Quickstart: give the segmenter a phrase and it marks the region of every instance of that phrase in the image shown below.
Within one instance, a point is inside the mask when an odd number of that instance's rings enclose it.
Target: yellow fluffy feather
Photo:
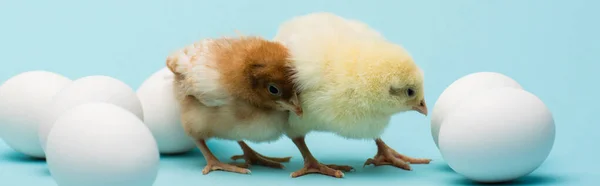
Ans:
[[[410,110],[423,99],[423,74],[407,51],[402,47],[388,41],[380,34],[363,23],[353,20],[349,20],[330,13],[315,13],[294,18],[282,24],[274,40],[281,42],[289,48],[293,57],[293,64],[296,71],[294,79],[299,88],[304,114],[303,118],[291,117],[291,127],[288,133],[290,137],[302,136],[311,131],[326,131],[335,133],[347,138],[367,138],[371,139],[379,137],[389,122],[390,117],[396,113]],[[416,92],[415,96],[394,95],[390,93],[391,87],[395,90],[404,90],[411,86]]]
[[[304,160],[304,167],[292,173],[292,178],[312,173],[318,173],[339,178],[344,176],[343,171],[353,170],[351,166],[325,164],[321,163],[312,155],[305,142],[304,136],[311,131],[322,131],[334,133],[347,138],[374,140],[378,150],[374,157],[366,160],[365,165],[390,165],[407,170],[411,170],[410,164],[426,164],[432,160],[423,158],[414,158],[398,153],[386,144],[380,137],[387,126],[392,115],[396,113],[414,110],[426,115],[427,111],[423,91],[423,74],[407,51],[399,45],[389,42],[379,33],[360,21],[346,19],[330,13],[314,13],[294,18],[282,24],[274,40],[285,44],[291,53],[295,73],[293,80],[299,90],[299,99],[303,103],[304,117],[290,116],[286,132],[300,151]]]

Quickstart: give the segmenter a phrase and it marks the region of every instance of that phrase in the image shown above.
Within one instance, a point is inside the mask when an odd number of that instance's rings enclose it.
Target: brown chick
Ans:
[[[283,134],[288,123],[289,110],[301,117],[302,111],[293,84],[290,79],[289,58],[288,50],[281,44],[265,40],[259,37],[240,37],[231,38],[205,39],[192,44],[170,55],[167,60],[167,66],[175,74],[174,83],[174,91],[181,108],[181,117],[183,126],[187,134],[195,140],[207,163],[203,170],[203,174],[218,170],[241,173],[251,173],[247,168],[252,164],[257,164],[277,168],[283,168],[282,162],[288,162],[291,157],[277,158],[263,156],[252,149],[243,141],[260,142],[270,142],[279,139]],[[243,155],[233,156],[232,160],[245,159],[245,163],[237,166],[223,163],[214,156],[204,141],[211,138],[234,140],[238,142],[243,151]]]

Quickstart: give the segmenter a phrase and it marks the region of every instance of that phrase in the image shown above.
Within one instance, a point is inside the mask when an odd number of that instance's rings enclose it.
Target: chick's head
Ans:
[[[291,79],[293,72],[291,69],[288,50],[282,44],[270,41],[257,37],[243,37],[238,44],[231,45],[233,51],[230,56],[232,60],[238,60],[237,67],[231,67],[235,71],[240,73],[230,73],[231,75],[227,77],[232,82],[229,87],[233,94],[241,98],[246,100],[259,107],[284,111],[287,110],[295,113],[300,116],[303,112],[293,83]]]
[[[424,96],[424,81],[423,72],[414,62],[412,58],[401,46],[390,43],[377,43],[378,45],[372,47],[363,53],[361,58],[371,60],[370,62],[361,64],[356,67],[360,75],[358,79],[360,89],[366,90],[361,97],[371,103],[369,108],[377,112],[384,114],[391,114],[413,110],[427,116],[427,108]]]

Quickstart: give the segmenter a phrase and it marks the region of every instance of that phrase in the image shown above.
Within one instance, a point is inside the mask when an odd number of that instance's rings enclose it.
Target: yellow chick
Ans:
[[[363,23],[355,20],[349,20],[330,13],[313,13],[293,18],[281,25],[274,40],[283,43],[290,51],[294,69],[293,79],[298,89],[300,101],[304,112],[302,117],[290,115],[289,126],[286,132],[301,152],[305,161],[303,168],[291,174],[292,178],[311,173],[318,173],[340,178],[344,176],[343,171],[353,170],[351,166],[327,165],[322,164],[313,157],[304,141],[305,135],[312,131],[331,132],[348,139],[373,139],[378,147],[378,154],[366,161],[364,165],[390,165],[411,171],[410,164],[428,164],[430,159],[408,157],[397,152],[386,145],[380,137],[389,123],[392,115],[407,111],[416,111],[427,116],[427,107],[424,99],[423,72],[415,63],[407,51],[400,46],[387,41],[383,36]]]

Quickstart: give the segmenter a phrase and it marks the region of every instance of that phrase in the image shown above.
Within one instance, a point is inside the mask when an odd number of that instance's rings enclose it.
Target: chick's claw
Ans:
[[[289,162],[291,158],[292,157],[285,157],[281,158],[275,157],[271,157],[265,156],[257,152],[252,149],[246,144],[243,142],[238,142],[244,153],[243,155],[236,155],[231,157],[231,159],[235,161],[235,160],[244,159],[245,163],[235,164],[240,167],[247,168],[251,166],[252,165],[260,165],[273,168],[277,168],[281,169],[285,167],[282,163],[285,162]]]
[[[404,161],[400,159],[394,158],[390,158],[392,159],[388,160],[384,157],[380,156],[376,156],[375,159],[371,158],[367,159],[367,160],[364,164],[364,166],[370,165],[379,166],[386,165],[390,165],[406,170],[410,171],[412,169],[409,163]]]
[[[273,168],[281,168],[279,169],[286,167],[281,163],[286,162],[288,162],[292,158],[290,157],[281,158],[267,157],[257,153],[252,153],[254,154],[249,154],[232,156],[231,159],[235,161],[236,160],[243,159],[246,161],[243,163],[237,163],[234,165],[245,168],[249,168],[252,165],[260,165]]]
[[[414,158],[403,155],[399,153],[392,149],[389,149],[394,156],[395,157],[403,160],[411,164],[428,164],[432,161],[431,159],[423,158]]]
[[[326,166],[333,169],[340,170],[344,172],[348,172],[356,170],[353,167],[344,165],[327,164]]]
[[[380,139],[376,139],[376,143],[378,147],[378,151],[374,158],[369,158],[364,164],[364,166],[370,165],[379,166],[386,165],[390,165],[406,170],[412,170],[410,164],[426,164],[430,163],[431,159],[421,158],[414,158],[403,155],[397,152],[388,146]]]
[[[302,176],[313,173],[317,173],[334,177],[339,178],[340,178],[344,177],[344,173],[342,171],[335,169],[329,166],[342,167],[344,166],[330,165],[324,165],[319,163],[317,164],[312,164],[306,165],[301,169],[292,173],[290,177],[294,178]],[[350,169],[352,169],[351,166]],[[348,167],[350,166],[345,166]]]
[[[250,174],[251,172],[250,170],[232,165],[219,162],[208,162],[208,163],[203,170],[202,173],[205,175],[213,171],[217,171],[218,170],[231,172],[245,174]]]

